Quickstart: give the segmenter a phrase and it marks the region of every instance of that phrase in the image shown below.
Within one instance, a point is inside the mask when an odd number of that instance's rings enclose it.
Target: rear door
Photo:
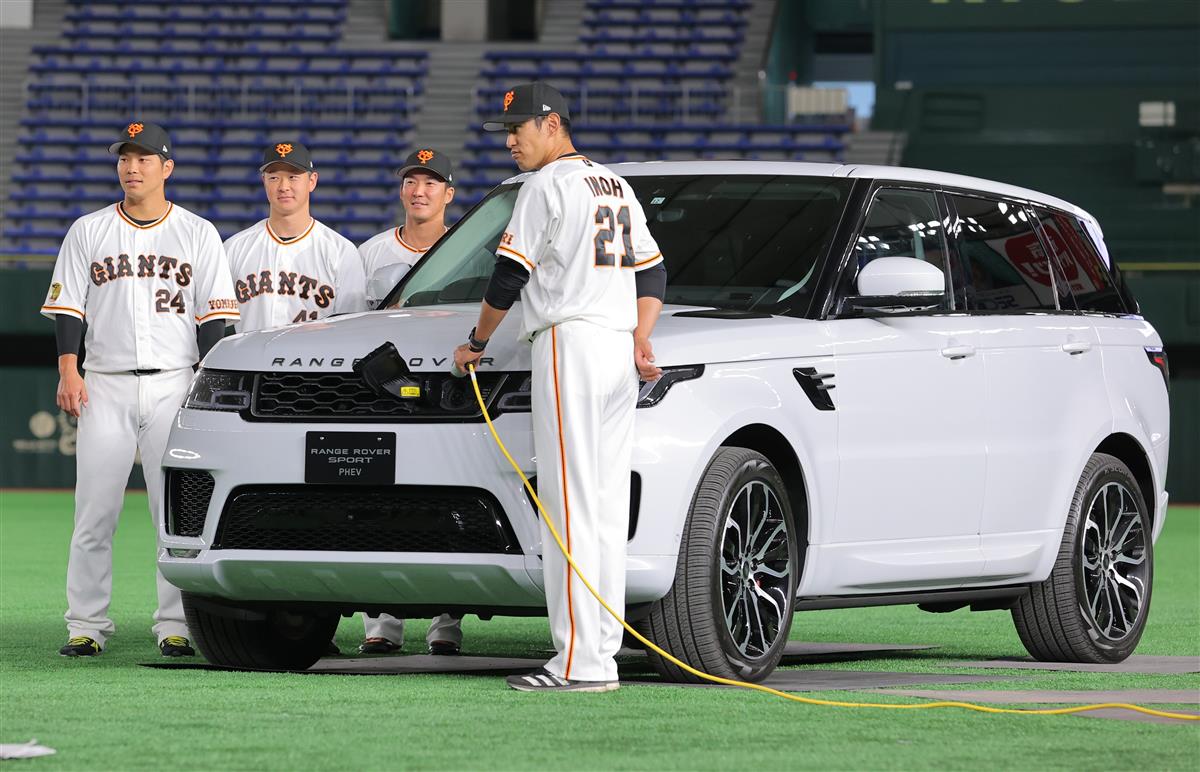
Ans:
[[[1103,437],[1109,412],[1097,335],[1091,321],[1077,312],[1069,283],[1045,238],[1039,218],[1047,213],[1018,201],[989,196],[952,193],[946,196],[955,216],[948,231],[965,283],[956,290],[978,324],[986,387],[982,392],[983,427],[987,443],[987,472],[981,526],[981,545],[987,560],[983,579],[992,582],[1023,579],[1028,572],[1052,561],[1072,494],[1089,449]]]

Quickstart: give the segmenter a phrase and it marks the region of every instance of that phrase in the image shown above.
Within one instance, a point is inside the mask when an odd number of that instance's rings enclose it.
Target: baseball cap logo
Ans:
[[[505,95],[503,101],[503,111],[506,113],[514,99],[514,91],[510,90]]]
[[[289,143],[280,143],[275,146],[276,153],[281,157],[285,157],[293,151],[293,146]]]
[[[429,149],[422,149],[417,154],[417,160],[423,164],[427,164],[434,156],[434,152]]]
[[[126,129],[127,134],[131,139],[144,130],[144,125],[141,123],[130,123]]]

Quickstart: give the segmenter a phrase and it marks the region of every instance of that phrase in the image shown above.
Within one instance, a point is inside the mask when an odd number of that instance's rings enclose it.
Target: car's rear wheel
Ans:
[[[1153,575],[1152,529],[1147,507],[1130,469],[1117,458],[1097,452],[1088,460],[1074,495],[1057,559],[1049,578],[1034,587],[1011,611],[1019,636],[1030,654],[1037,660],[1090,663],[1113,663],[1122,661],[1132,653],[1143,633],[1150,605]]]
[[[337,627],[339,618],[336,614],[276,609],[241,608],[236,604],[183,592],[182,597],[185,616],[193,642],[210,663],[221,666],[262,669],[301,670],[309,668],[324,654]]]
[[[644,635],[690,666],[713,675],[756,682],[765,678],[777,666],[790,630],[801,559],[795,521],[781,476],[765,456],[749,449],[722,446],[710,462],[694,495],[681,543],[674,582],[668,594],[654,604],[639,626]],[[678,682],[697,682],[702,680],[649,650],[650,662],[663,677]]]

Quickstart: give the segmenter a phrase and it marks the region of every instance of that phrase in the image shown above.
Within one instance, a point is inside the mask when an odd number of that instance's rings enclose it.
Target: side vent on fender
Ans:
[[[830,411],[835,410],[835,406],[828,392],[836,386],[827,380],[833,380],[834,373],[819,373],[815,368],[807,367],[793,368],[793,375],[815,408],[819,410]]]

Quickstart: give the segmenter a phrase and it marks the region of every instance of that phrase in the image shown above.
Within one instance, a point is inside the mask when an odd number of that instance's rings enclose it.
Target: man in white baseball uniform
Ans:
[[[396,172],[400,179],[399,197],[405,213],[404,224],[379,233],[360,245],[359,250],[368,280],[382,267],[399,263],[411,268],[446,232],[445,211],[455,195],[453,168],[449,157],[432,148],[421,148],[408,155],[403,164]],[[396,281],[403,277],[403,273],[394,275]]]
[[[310,151],[298,141],[275,142],[266,149],[259,168],[269,205],[269,217],[229,238],[225,243],[241,315],[237,332],[260,330],[289,324],[316,320],[334,314],[366,310],[364,269],[361,259],[353,243],[310,216],[310,196],[319,179]]]
[[[366,311],[366,283],[362,260],[353,243],[311,216],[309,199],[319,180],[310,150],[298,141],[280,141],[266,147],[259,169],[269,207],[269,217],[229,238],[225,243],[242,320],[235,326],[238,332],[255,331],[320,319],[338,313]],[[328,654],[341,654],[337,646],[331,642]]]
[[[629,183],[576,151],[571,140],[568,107],[560,92],[543,83],[518,85],[504,95],[503,112],[483,124],[486,131],[507,130],[507,145],[521,171],[537,170],[521,186],[510,221],[497,248],[497,259],[477,324],[453,356],[460,370],[480,360],[489,338],[518,296],[522,302],[521,340],[532,340],[533,380],[532,407],[539,496],[584,575],[619,614],[624,610],[628,508],[637,381],[659,378],[649,338],[662,307],[667,279],[663,259]],[[543,527],[543,572],[552,637],[557,653],[542,670],[506,679],[511,688],[523,691],[610,691],[619,687],[615,658],[622,639],[622,627],[597,603],[571,571],[547,530]]]
[[[449,157],[432,148],[420,148],[409,155],[396,173],[400,178],[400,199],[405,212],[404,224],[377,234],[359,247],[368,280],[381,268],[398,263],[411,267],[446,233],[445,208],[454,198],[453,169]],[[374,618],[364,615],[365,637],[358,651],[364,654],[389,654],[401,649],[404,637],[404,620],[384,613]],[[462,640],[461,619],[442,613],[433,619],[426,636],[428,652],[434,655],[456,655],[460,653]],[[389,278],[397,283],[404,273],[396,273]]]
[[[108,615],[112,584],[112,539],[122,506],[124,490],[136,453],[140,452],[152,517],[159,526],[163,517],[161,462],[172,421],[186,394],[196,364],[223,335],[226,324],[239,318],[228,266],[219,235],[211,223],[166,200],[164,186],[174,167],[170,137],[162,127],[146,122],[131,122],[109,148],[117,157],[117,174],[125,195],[123,201],[77,219],[64,238],[42,314],[55,320],[59,357],[58,406],[78,419],[76,506],[67,573],[67,644],[58,652],[66,657],[99,655],[116,629]],[[158,573],[154,632],[163,656],[193,656],[179,591]],[[79,371],[79,352],[86,352],[86,378]]]

